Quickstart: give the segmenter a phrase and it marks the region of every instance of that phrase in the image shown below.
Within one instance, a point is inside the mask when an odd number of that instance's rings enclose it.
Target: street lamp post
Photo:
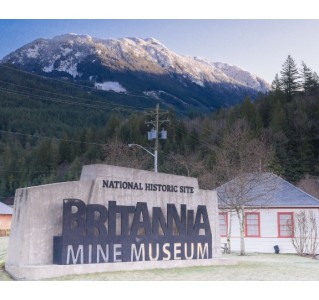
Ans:
[[[128,144],[129,147],[136,146],[141,148],[154,157],[154,172],[158,172],[157,165],[157,160],[158,152],[156,149],[154,153],[153,153],[144,147],[138,144]]]

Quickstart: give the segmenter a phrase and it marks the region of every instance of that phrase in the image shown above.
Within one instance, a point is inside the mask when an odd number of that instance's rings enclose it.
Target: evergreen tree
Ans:
[[[301,74],[303,91],[307,93],[312,91],[318,84],[318,75],[311,70],[303,61],[302,63]]]
[[[280,91],[281,89],[281,85],[280,80],[278,74],[277,75],[276,73],[275,78],[272,83],[271,86],[272,90],[276,91]]]
[[[313,83],[312,87],[312,91],[314,91],[318,89],[319,87],[319,77],[317,73],[315,72],[313,72],[312,77]]]
[[[59,153],[60,163],[66,162],[70,163],[74,159],[74,155],[72,145],[68,140],[69,139],[67,135],[65,133],[63,136],[63,140],[60,141],[59,148]]]
[[[278,101],[273,105],[273,109],[271,115],[271,120],[269,126],[273,131],[275,133],[281,132],[285,130],[287,125],[286,122],[287,122],[286,119],[285,110],[284,110],[281,102],[279,101]]]
[[[286,95],[288,101],[291,101],[294,94],[296,94],[300,89],[300,85],[299,78],[300,78],[298,70],[294,60],[293,59],[289,54],[285,62],[282,66],[280,83],[282,88]]]
[[[256,110],[256,106],[251,100],[248,96],[244,100],[244,101],[241,106],[241,117],[248,122],[248,123],[254,130],[258,130],[261,126],[262,128],[262,121],[259,114]]]
[[[67,176],[67,180],[79,180],[82,167],[80,159],[77,156],[73,161],[71,165],[70,166]]]

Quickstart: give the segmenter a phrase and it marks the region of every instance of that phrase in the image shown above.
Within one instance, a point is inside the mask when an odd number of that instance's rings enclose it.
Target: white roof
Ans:
[[[9,206],[1,202],[0,203],[0,214],[8,215],[12,215],[13,211],[13,209]]]

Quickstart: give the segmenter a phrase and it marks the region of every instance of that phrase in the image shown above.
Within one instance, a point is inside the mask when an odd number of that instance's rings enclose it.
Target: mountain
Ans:
[[[256,97],[258,93],[266,93],[269,89],[269,84],[262,79],[238,67],[223,63],[210,62],[202,58],[179,55],[170,50],[157,40],[152,38],[143,39],[139,38],[101,39],[85,35],[67,34],[48,39],[38,39],[22,47],[3,58],[2,63],[7,64],[13,64],[21,69],[50,77],[62,79],[89,85],[97,89],[130,95],[138,95],[142,97],[155,99],[167,107],[173,107],[179,111],[185,111],[196,110],[205,111],[236,104],[242,101],[245,96]]]

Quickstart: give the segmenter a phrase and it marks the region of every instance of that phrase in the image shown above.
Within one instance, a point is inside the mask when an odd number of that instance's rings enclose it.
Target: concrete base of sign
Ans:
[[[5,269],[15,280],[36,280],[60,277],[71,275],[78,275],[98,273],[121,271],[125,271],[159,269],[164,269],[181,268],[194,267],[194,260],[188,260],[178,261],[163,261],[141,262],[128,262],[118,263],[96,264],[63,265],[49,265],[29,266],[21,267],[6,265]],[[236,265],[238,261],[234,258],[216,258],[212,259],[196,260],[196,266]]]
[[[106,165],[91,165],[83,167],[80,181],[59,183],[19,189],[16,191],[12,226],[5,269],[13,278],[32,280],[77,274],[94,273],[127,270],[135,270],[161,268],[175,268],[195,266],[205,266],[223,264],[233,264],[235,261],[222,258],[221,251],[218,217],[218,204],[216,191],[199,190],[197,178],[193,178]],[[208,212],[208,217],[211,229],[211,259],[172,260],[144,261],[115,263],[58,265],[53,265],[53,237],[62,236],[62,227],[63,199],[79,199],[87,205],[94,204],[105,206],[111,201],[116,201],[117,205],[130,206],[135,206],[137,202],[147,203],[149,209],[156,207],[161,208],[166,216],[168,203],[174,204],[179,209],[183,204],[188,209],[196,211],[199,205],[204,206]],[[134,188],[127,188],[128,182],[134,183]],[[121,218],[117,216],[116,224],[121,225]],[[117,232],[121,232],[121,228],[116,226]],[[123,187],[119,183],[123,181]]]

